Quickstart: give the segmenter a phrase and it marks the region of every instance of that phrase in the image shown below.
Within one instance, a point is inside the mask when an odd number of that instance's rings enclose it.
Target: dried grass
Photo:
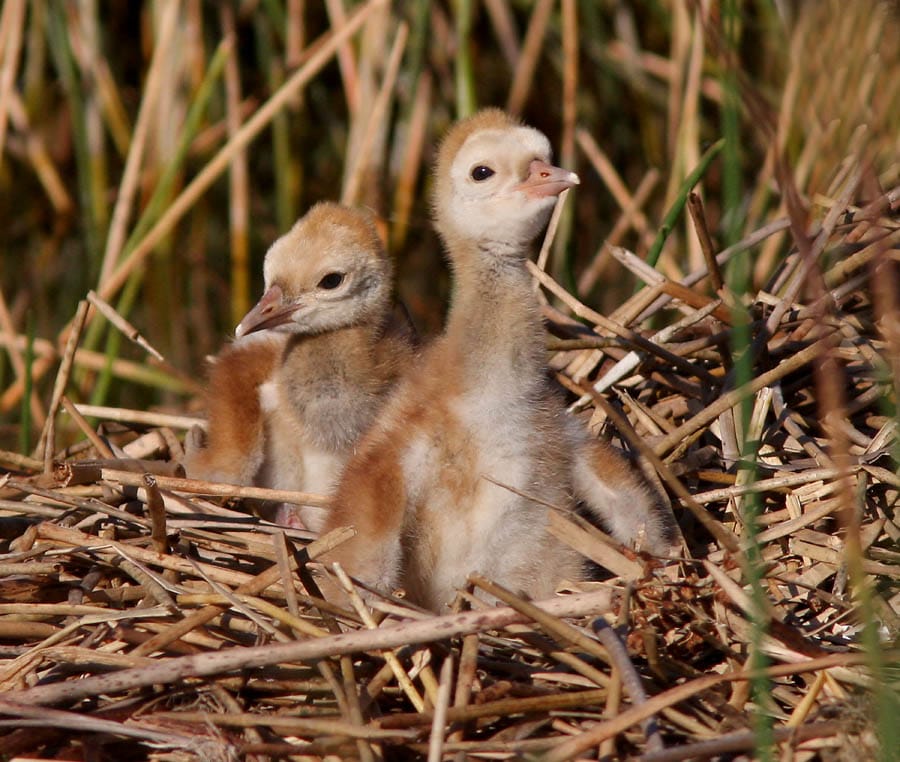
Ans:
[[[673,10],[670,58],[639,46],[622,8],[616,35],[600,53],[589,42],[601,19],[573,3],[537,3],[525,17],[504,0],[484,2],[484,19],[431,7],[429,44],[417,15],[405,19],[379,1],[346,8],[338,1],[327,3],[329,31],[308,45],[302,2],[287,2],[284,19],[289,75],[273,63],[271,97],[248,107],[232,69],[225,67],[227,120],[192,138],[207,160],[183,189],[173,185],[158,215],[129,225],[148,177],[144,130],[152,132],[157,84],[149,76],[140,114],[123,116],[114,76],[78,47],[94,45],[81,11],[70,13],[73,55],[98,67],[104,84],[84,111],[102,114],[125,161],[94,289],[52,324],[57,341],[26,334],[21,308],[0,297],[0,342],[11,360],[0,407],[16,407],[42,430],[32,453],[0,451],[0,755],[46,759],[505,758],[688,758],[893,759],[895,752],[900,619],[896,390],[900,352],[898,131],[891,129],[900,79],[883,77],[896,28],[876,37],[861,15],[833,28],[815,14],[798,19],[791,43],[821,69],[810,51],[859,39],[860,59],[819,79],[792,57],[780,103],[772,107],[745,76],[713,78],[700,63],[728,68],[729,48],[697,6]],[[572,218],[555,220],[556,242],[532,267],[550,327],[550,365],[585,424],[626,448],[669,496],[685,542],[683,558],[657,559],[627,551],[575,517],[552,514],[552,531],[606,569],[604,580],[575,586],[549,601],[529,602],[476,576],[447,615],[424,613],[397,596],[365,595],[344,578],[353,606],[345,610],[321,599],[310,569],[347,531],[320,538],[258,520],[247,507],[259,499],[320,504],[320,497],[182,479],[180,433],[198,420],[183,401],[198,385],[144,307],[129,315],[126,282],[186,218],[202,226],[202,196],[221,174],[254,157],[252,140],[288,111],[336,55],[349,119],[339,195],[373,204],[385,215],[389,239],[412,266],[428,246],[418,191],[428,144],[463,98],[468,61],[451,74],[459,33],[477,60],[476,42],[498,39],[509,107],[530,116],[557,35],[564,52],[554,81],[562,94],[561,146],[583,169]],[[648,140],[649,151],[665,151],[673,169],[664,176],[648,162],[619,164],[580,120],[599,106],[578,94],[576,74],[600,87],[595,63],[612,66],[638,95],[633,111],[674,125]],[[9,0],[0,16],[0,147],[30,166],[54,210],[86,202],[67,198],[41,132],[30,131],[12,71],[27,28],[22,4]],[[740,225],[728,224],[716,162],[689,177],[702,160],[703,103],[726,104],[731,87],[743,94],[758,167],[741,174],[748,202]],[[148,405],[86,404],[90,385],[105,365],[127,385],[142,383],[182,395],[163,412]],[[231,240],[232,285],[246,284],[247,178],[233,173],[220,240]],[[864,83],[868,140],[859,139],[849,110],[840,126],[829,125],[835,76]],[[137,361],[99,351],[99,315],[142,353]],[[595,170],[620,208],[598,229]],[[370,198],[388,145],[400,164],[388,173],[393,193]],[[591,294],[597,284],[622,283],[628,272],[640,287],[608,288],[601,306]],[[248,21],[245,9],[222,12],[222,30]],[[295,166],[277,180],[286,209]],[[198,21],[198,6],[188,3],[181,21]],[[796,134],[812,114],[816,120],[804,142]],[[503,602],[485,608],[475,588]],[[862,65],[875,54],[882,69]]]

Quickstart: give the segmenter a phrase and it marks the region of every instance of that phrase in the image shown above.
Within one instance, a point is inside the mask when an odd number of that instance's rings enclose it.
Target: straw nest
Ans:
[[[553,530],[607,570],[606,579],[570,589],[552,601],[527,602],[479,577],[470,581],[507,604],[488,609],[464,591],[455,613],[438,616],[412,608],[399,597],[354,598],[352,611],[320,601],[311,570],[319,553],[347,536],[341,531],[319,538],[267,523],[243,510],[246,499],[313,500],[307,496],[180,479],[180,432],[196,419],[120,409],[94,409],[57,399],[84,429],[85,443],[39,462],[5,453],[2,479],[3,544],[0,620],[4,725],[0,748],[6,757],[38,750],[71,758],[78,746],[165,759],[324,755],[363,757],[463,753],[482,759],[533,753],[564,760],[594,750],[660,760],[751,750],[762,737],[791,746],[802,759],[854,749],[864,759],[875,752],[867,688],[875,678],[889,685],[900,609],[897,498],[900,487],[892,455],[898,439],[892,409],[900,346],[897,303],[898,188],[860,208],[851,204],[855,181],[849,177],[845,191],[806,232],[771,284],[745,306],[751,338],[744,361],[733,363],[727,346],[736,326],[726,289],[717,300],[692,287],[707,267],[678,283],[648,272],[623,250],[618,258],[650,281],[607,318],[593,313],[535,267],[533,271],[549,292],[595,328],[565,318],[550,305],[552,364],[575,409],[587,409],[591,424],[629,448],[668,492],[686,542],[685,559],[655,559],[627,552],[573,517],[553,515]],[[708,260],[712,268],[792,223],[785,217]],[[888,651],[860,649],[866,633]],[[737,442],[755,442],[755,452],[742,452]],[[83,416],[105,419],[96,431]],[[649,328],[666,311],[665,329]],[[615,396],[599,395],[615,379]]]

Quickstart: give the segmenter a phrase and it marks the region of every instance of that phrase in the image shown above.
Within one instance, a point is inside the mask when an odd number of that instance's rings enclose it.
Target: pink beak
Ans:
[[[528,176],[514,188],[520,190],[531,196],[538,197],[553,196],[580,183],[579,177],[573,172],[549,164],[536,158],[530,163]]]
[[[273,284],[263,295],[255,306],[248,312],[235,329],[235,335],[239,338],[250,333],[268,329],[290,322],[292,314],[296,310],[296,305],[284,302],[283,292],[280,287]]]

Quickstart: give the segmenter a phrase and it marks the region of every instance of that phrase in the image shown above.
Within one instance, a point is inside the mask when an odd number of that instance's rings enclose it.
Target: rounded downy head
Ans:
[[[546,224],[559,193],[579,182],[577,174],[551,165],[551,146],[545,135],[536,129],[522,125],[499,109],[487,109],[459,122],[449,131],[440,147],[435,170],[434,211],[436,227],[443,237],[450,242],[464,240],[478,243],[505,242],[523,246],[531,242]]]
[[[370,213],[324,201],[313,207],[288,232],[273,243],[266,255],[264,263],[265,292],[260,300],[242,320],[235,331],[237,337],[265,329],[302,334],[315,334],[382,320],[389,312],[392,269]]]

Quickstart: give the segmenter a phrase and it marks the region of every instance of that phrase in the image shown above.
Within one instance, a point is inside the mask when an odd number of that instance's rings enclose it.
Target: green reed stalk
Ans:
[[[768,627],[767,599],[764,587],[764,564],[758,539],[759,519],[762,509],[758,493],[750,492],[743,504],[744,539],[747,547],[744,570],[750,590],[750,648],[748,668],[755,673],[750,686],[754,701],[752,722],[755,738],[755,759],[772,760],[775,751],[771,707],[771,680],[762,673],[769,662],[762,648]],[[722,77],[724,96],[721,112],[723,161],[724,240],[729,245],[739,240],[741,227],[741,178],[739,137],[740,109],[737,76],[732,66],[727,66]],[[739,257],[740,264],[730,270],[732,291],[738,296],[732,307],[732,351],[735,385],[741,387],[753,379],[754,354],[752,350],[751,317],[739,299],[752,287],[749,258]],[[739,410],[739,427],[745,438],[741,445],[740,478],[751,484],[757,477],[758,441],[750,441],[746,438],[752,414],[753,397],[742,398]],[[722,25],[726,43],[736,55],[739,49],[739,8],[735,0],[725,0],[722,6]]]
[[[647,261],[652,267],[656,265],[661,254],[664,244],[683,211],[689,194],[706,173],[713,160],[723,148],[725,140],[720,139],[706,150],[695,169],[689,174],[680,187],[677,196],[665,215],[656,237],[648,252]]]

